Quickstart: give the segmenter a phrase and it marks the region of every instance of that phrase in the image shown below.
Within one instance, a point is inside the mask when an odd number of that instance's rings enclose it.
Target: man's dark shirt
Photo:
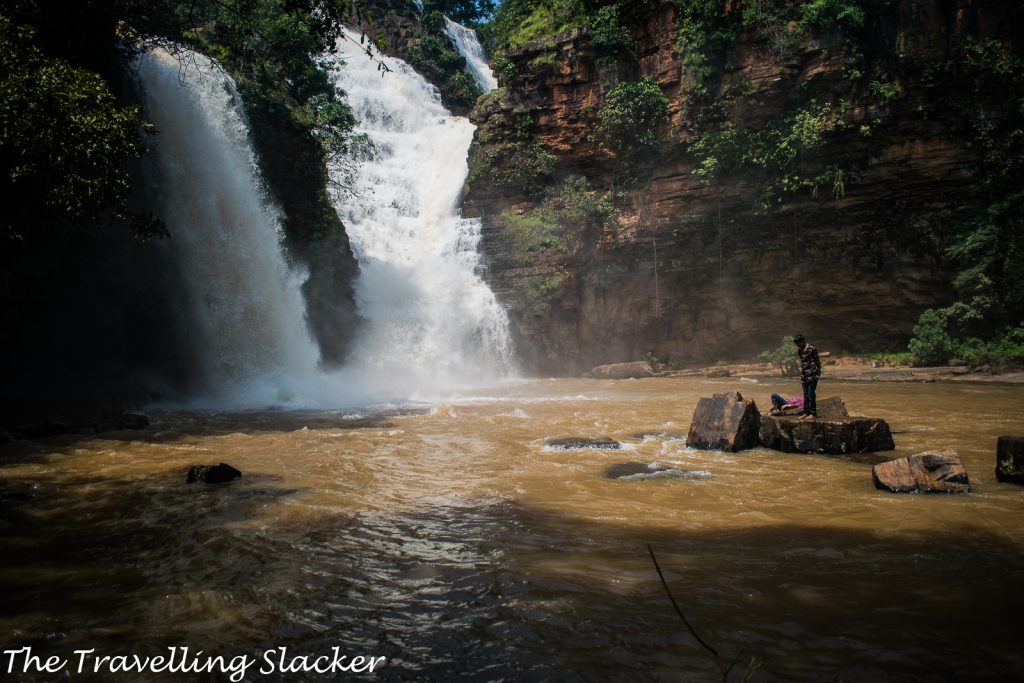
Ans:
[[[802,351],[798,350],[798,354],[801,366],[801,382],[806,383],[821,376],[821,365],[819,356],[817,350],[811,344],[806,344]]]

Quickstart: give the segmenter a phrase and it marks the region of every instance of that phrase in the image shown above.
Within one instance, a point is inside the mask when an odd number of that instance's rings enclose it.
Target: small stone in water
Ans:
[[[563,437],[565,438],[548,439],[545,444],[551,448],[564,449],[620,449],[620,443],[612,439],[605,437],[596,438],[580,437]]]

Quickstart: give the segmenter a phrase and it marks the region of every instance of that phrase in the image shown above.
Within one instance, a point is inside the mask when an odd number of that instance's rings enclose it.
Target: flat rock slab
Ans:
[[[966,493],[970,491],[970,484],[966,470],[960,457],[956,451],[949,450],[938,452],[927,452],[875,465],[872,469],[872,477],[876,488],[899,493]]]
[[[820,418],[836,418],[849,417],[849,413],[843,400],[839,397],[830,397],[816,401],[817,416]],[[802,414],[803,408],[796,408],[786,409],[775,415],[779,416],[798,416]]]
[[[645,361],[637,361],[633,362],[601,365],[595,367],[590,371],[590,375],[595,379],[632,379],[652,377],[654,373],[649,363]]]
[[[582,437],[564,437],[562,438],[549,439],[545,442],[547,447],[558,449],[618,449],[622,446],[618,441],[605,437],[596,438]]]
[[[997,443],[997,449],[995,473],[998,481],[1024,485],[1024,436],[999,436]]]
[[[761,419],[760,440],[762,445],[778,451],[794,453],[814,453],[840,455],[850,453],[862,453],[893,450],[895,446],[889,426],[882,418],[847,417],[830,419],[822,418],[805,421],[795,417],[775,416],[766,416]]]
[[[243,476],[241,472],[235,468],[222,462],[216,465],[197,465],[190,467],[187,476],[186,483],[224,483]]]
[[[758,443],[758,432],[761,420],[761,416],[753,400],[744,400],[739,392],[714,394],[713,398],[701,397],[692,418],[686,442],[687,447],[708,450],[720,450],[733,452],[756,447]]]

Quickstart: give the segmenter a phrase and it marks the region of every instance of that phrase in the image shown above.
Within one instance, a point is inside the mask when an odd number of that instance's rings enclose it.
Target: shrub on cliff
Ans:
[[[143,154],[140,130],[144,129],[138,106],[119,107],[105,82],[98,74],[74,67],[64,60],[45,56],[36,44],[36,30],[0,15],[0,199],[4,209],[0,224],[0,250],[30,240],[44,227],[56,221],[68,221],[82,225],[96,225],[111,221],[124,221],[140,235],[164,234],[166,228],[156,219],[128,210],[130,187],[125,163]]]
[[[645,77],[639,81],[620,83],[609,91],[602,106],[598,112],[598,118],[609,147],[624,157],[657,151],[661,145],[660,129],[667,116],[669,101],[662,91],[657,81],[650,77]]]

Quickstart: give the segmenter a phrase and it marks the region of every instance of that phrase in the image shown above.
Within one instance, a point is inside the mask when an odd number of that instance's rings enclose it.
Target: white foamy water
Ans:
[[[498,87],[498,82],[487,62],[486,55],[475,31],[445,17],[446,23],[446,35],[452,40],[458,51],[467,60],[467,67],[485,93],[489,93]]]
[[[357,132],[366,134],[376,150],[356,169],[354,193],[336,192],[332,199],[345,225],[362,272],[356,286],[356,301],[367,322],[356,341],[349,368],[377,391],[407,397],[432,392],[439,387],[488,383],[509,376],[513,368],[507,316],[479,275],[480,220],[460,218],[457,207],[468,170],[467,155],[474,129],[467,119],[451,116],[441,103],[437,90],[400,59],[385,58],[392,71],[382,76],[375,62],[343,40],[338,45],[346,60],[333,70],[337,84],[346,92],[357,121]],[[333,167],[332,176],[341,178],[341,170]]]
[[[139,57],[138,76],[144,92],[146,116],[157,125],[155,168],[159,199],[158,214],[167,224],[172,236],[166,243],[183,285],[178,325],[190,366],[204,379],[205,388],[195,403],[237,408],[291,402],[317,374],[318,351],[307,330],[300,287],[302,275],[291,272],[280,249],[281,232],[279,211],[267,200],[248,135],[248,127],[234,83],[213,61],[197,54],[187,69],[165,51],[158,50]]]

